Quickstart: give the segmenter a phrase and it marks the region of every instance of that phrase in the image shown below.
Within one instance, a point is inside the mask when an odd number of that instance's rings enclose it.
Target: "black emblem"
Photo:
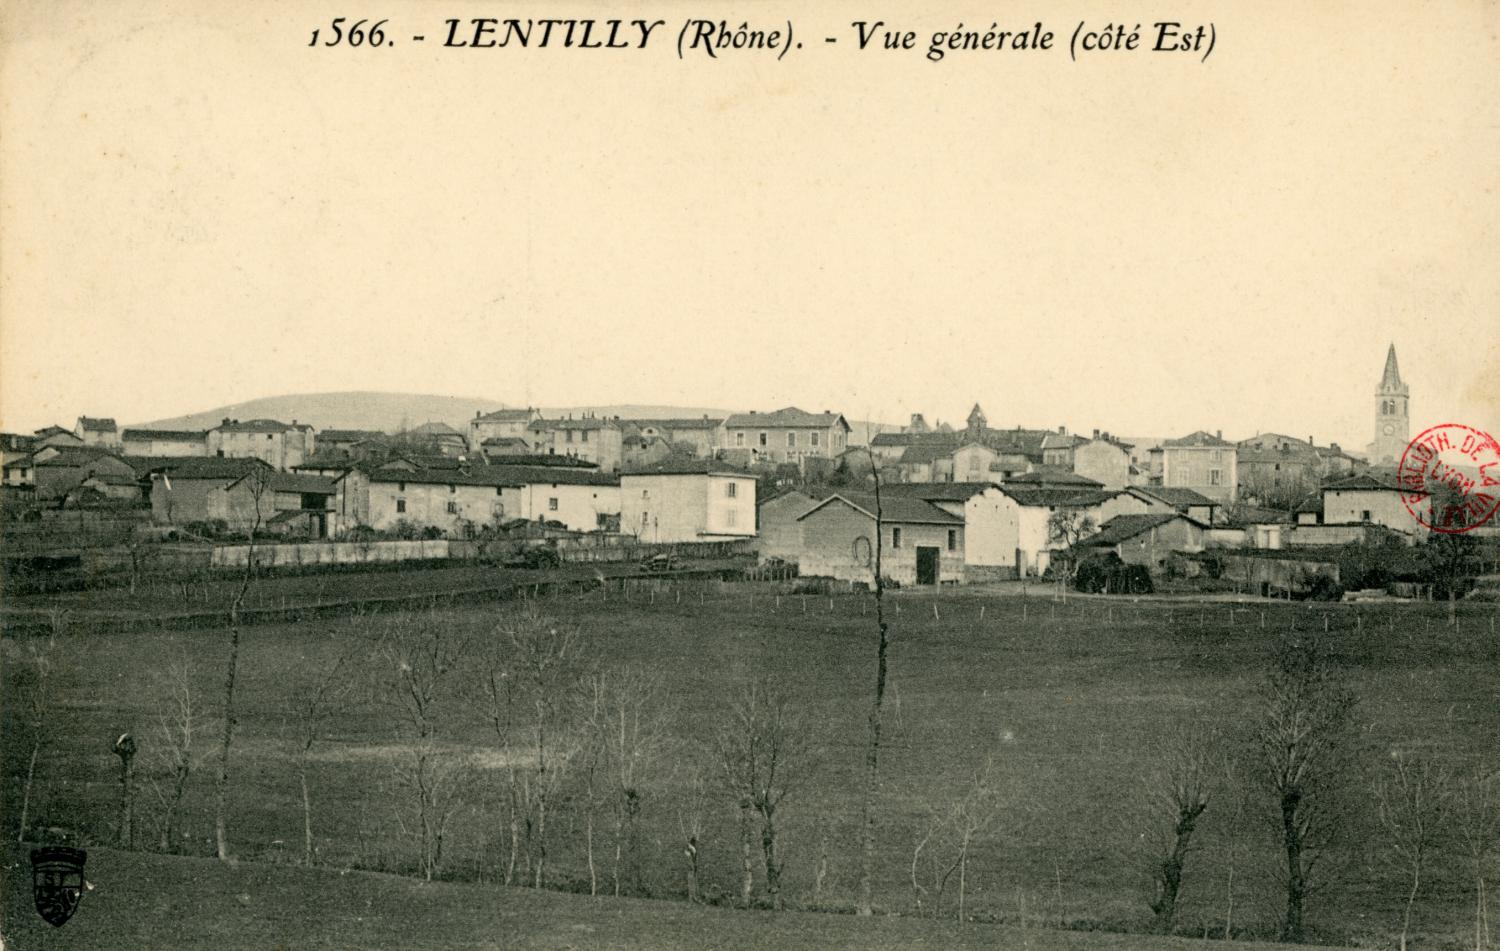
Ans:
[[[35,907],[42,918],[54,927],[60,927],[69,920],[76,910],[84,889],[84,866],[87,854],[84,850],[59,846],[49,846],[31,850],[31,856]]]

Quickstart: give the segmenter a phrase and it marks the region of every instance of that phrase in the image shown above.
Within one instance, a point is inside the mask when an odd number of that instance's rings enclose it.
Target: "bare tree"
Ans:
[[[1072,549],[1081,541],[1095,534],[1097,529],[1094,518],[1081,508],[1059,507],[1048,517],[1047,532],[1049,541],[1059,543],[1068,551],[1064,558],[1055,560],[1062,567],[1058,574],[1064,598],[1074,575]]]
[[[647,778],[659,764],[667,739],[663,682],[658,675],[638,667],[628,667],[615,671],[598,672],[588,679],[587,693],[591,699],[587,733],[594,737],[584,745],[598,752],[586,757],[607,773],[614,821],[614,860],[612,876],[613,894],[620,895],[627,865],[630,891],[639,891],[640,870],[638,820],[645,800]],[[592,770],[589,781],[589,795],[593,792]],[[590,843],[590,860],[592,869],[592,847]]]
[[[1150,905],[1157,933],[1168,934],[1172,931],[1187,858],[1202,816],[1209,806],[1222,766],[1216,751],[1221,745],[1217,732],[1184,726],[1165,737],[1155,752],[1155,764],[1142,785],[1145,806],[1140,844],[1145,853],[1153,889]]]
[[[1422,875],[1445,815],[1450,788],[1450,778],[1446,771],[1423,759],[1406,757],[1399,754],[1394,755],[1388,775],[1376,788],[1379,818],[1385,834],[1389,858],[1410,880],[1400,936],[1400,951],[1406,951],[1413,908],[1422,882]]]
[[[344,677],[348,656],[341,653],[330,666],[323,668],[317,675],[292,701],[298,720],[296,767],[301,795],[303,818],[303,860],[305,865],[311,867],[315,860],[315,853],[309,775],[312,748],[322,734],[330,717],[349,690],[349,683]]]
[[[417,841],[419,869],[429,882],[440,872],[447,826],[458,804],[465,764],[462,758],[442,743],[440,725],[452,695],[452,679],[465,660],[469,646],[466,638],[439,617],[404,619],[389,626],[382,641],[381,697],[404,748],[394,768],[398,786],[407,793],[410,821],[402,820],[403,828]]]
[[[889,630],[884,611],[883,538],[884,529],[880,471],[872,450],[867,447],[872,472],[875,512],[873,555],[873,581],[876,621],[877,645],[875,688],[869,719],[869,740],[866,752],[865,788],[862,806],[860,883],[856,912],[861,916],[873,915],[873,885],[876,821],[876,800],[879,789],[879,767],[881,747],[883,707],[888,675]]]
[[[544,616],[532,605],[500,626],[500,634],[509,651],[506,683],[496,682],[491,689],[492,709],[498,712],[503,704],[512,728],[526,730],[527,768],[510,772],[512,803],[521,821],[528,873],[535,888],[544,885],[548,852],[548,823],[554,799],[577,751],[573,719],[576,708],[571,702],[581,675],[579,633]]]
[[[688,900],[695,904],[699,899],[700,844],[704,839],[708,796],[708,783],[702,773],[695,771],[686,784],[687,795],[678,815],[679,828],[684,844],[685,871]]]
[[[56,625],[45,641],[32,641],[27,644],[25,663],[7,665],[7,672],[13,678],[8,686],[8,705],[17,721],[14,725],[26,737],[28,749],[26,773],[23,781],[18,833],[18,842],[24,842],[27,834],[37,763],[49,737],[55,694],[56,651],[57,639]]]
[[[784,860],[777,852],[777,818],[780,805],[807,771],[807,737],[801,719],[786,694],[767,679],[750,684],[727,714],[713,741],[724,787],[741,807],[743,837],[747,842],[751,815],[759,816],[761,845],[765,869],[767,895],[774,909],[781,906],[781,878]]]
[[[942,917],[944,898],[951,880],[957,874],[955,919],[962,925],[967,919],[968,867],[976,839],[990,829],[999,815],[1002,802],[998,772],[993,757],[973,772],[946,808],[930,817],[919,835],[913,850],[910,873],[919,915],[926,910],[934,917]],[[925,874],[921,863],[925,852],[927,860]],[[930,897],[932,903],[930,909],[925,908]]]
[[[236,725],[235,696],[240,640],[240,615],[255,575],[257,536],[274,498],[271,488],[272,472],[267,466],[252,466],[244,479],[251,498],[252,519],[248,534],[247,555],[240,582],[231,600],[229,611],[229,635],[224,692],[220,759],[215,792],[215,836],[217,857],[222,861],[229,861],[227,802],[230,773],[230,762],[234,731]]]
[[[149,781],[160,811],[157,826],[159,849],[164,852],[176,851],[178,843],[178,823],[189,780],[195,765],[194,748],[201,722],[197,693],[193,683],[193,668],[183,655],[168,667],[163,678],[163,689],[157,719],[154,744],[148,747]]]
[[[1300,943],[1305,937],[1305,901],[1314,888],[1317,863],[1341,829],[1339,782],[1351,750],[1351,721],[1356,698],[1334,666],[1321,643],[1293,631],[1280,637],[1260,698],[1260,710],[1252,728],[1258,772],[1274,800],[1279,820],[1284,856],[1285,909],[1280,940]]]
[[[1483,951],[1490,946],[1486,891],[1486,874],[1494,857],[1500,850],[1500,772],[1487,772],[1477,768],[1460,776],[1456,782],[1453,812],[1459,835],[1469,861],[1474,883],[1475,903],[1475,951]]]

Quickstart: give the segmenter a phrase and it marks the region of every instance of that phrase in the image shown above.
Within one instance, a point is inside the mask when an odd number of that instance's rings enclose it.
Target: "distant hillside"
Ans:
[[[476,415],[513,405],[487,399],[421,394],[353,391],[266,397],[171,418],[128,424],[133,427],[165,429],[206,429],[219,424],[225,417],[239,419],[268,418],[310,424],[316,429],[365,429],[391,432],[428,422],[443,422],[463,430],[467,421]],[[682,418],[708,416],[721,419],[737,411],[718,408],[670,406],[646,404],[620,404],[595,406],[541,407],[542,414],[551,417],[588,413],[626,418]],[[892,427],[850,419],[852,445],[865,444],[872,426],[876,432]]]
[[[423,394],[372,392],[337,392],[267,397],[180,416],[131,425],[165,429],[206,429],[220,423],[225,417],[241,419],[269,418],[310,424],[317,429],[340,428],[391,431],[428,422],[444,422],[461,429],[477,414],[511,406],[496,400]],[[554,416],[587,412],[627,418],[725,416],[729,411],[710,408],[628,404],[590,407],[542,407],[543,415]]]

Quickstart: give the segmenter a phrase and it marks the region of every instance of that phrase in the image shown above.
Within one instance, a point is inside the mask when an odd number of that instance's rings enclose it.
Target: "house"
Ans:
[[[793,563],[799,562],[803,539],[802,524],[798,519],[826,496],[794,488],[783,492],[765,501],[758,503],[756,520],[757,528],[757,555],[760,562],[777,559]]]
[[[1127,564],[1143,565],[1153,572],[1164,570],[1173,552],[1201,552],[1204,548],[1206,526],[1194,519],[1176,512],[1118,515],[1103,524],[1098,532],[1078,543],[1080,553],[1111,551]]]
[[[32,469],[30,484],[35,485],[37,499],[57,499],[65,497],[87,479],[95,475],[119,477],[135,481],[135,470],[107,448],[100,446],[70,445],[66,446],[48,445],[40,448],[30,457]],[[140,497],[138,490],[134,496]]]
[[[955,452],[951,447],[928,442],[906,446],[896,463],[900,481],[907,483],[932,483],[952,481],[955,469]],[[969,459],[976,458],[975,453],[968,453],[963,456],[965,466]],[[980,453],[989,453],[984,447],[979,447]],[[984,462],[986,475],[988,462]]]
[[[501,520],[521,519],[556,523],[576,531],[597,531],[617,521],[620,510],[619,480],[590,468],[495,465],[436,469],[403,466],[355,467],[336,478],[333,511],[336,534],[361,526],[388,531],[403,522],[456,535]]]
[[[1219,504],[1190,488],[1170,488],[1157,485],[1130,487],[1129,492],[1147,502],[1151,511],[1176,511],[1208,525],[1214,524],[1218,519]]]
[[[1234,501],[1237,497],[1236,445],[1222,439],[1222,432],[1212,434],[1200,430],[1181,438],[1165,440],[1160,446],[1152,450],[1152,470],[1158,485],[1170,488],[1189,488],[1221,504]]]
[[[620,528],[623,533],[636,535],[642,542],[665,543],[730,540],[753,537],[756,533],[756,479],[752,475],[709,460],[680,460],[620,474]]]
[[[469,444],[464,434],[449,424],[439,421],[429,421],[398,434],[394,441],[403,446],[412,450],[455,458],[462,457],[468,452]]]
[[[1092,480],[1109,489],[1123,489],[1137,482],[1132,473],[1131,445],[1095,429],[1093,437],[1076,446],[1073,451],[1072,472]]]
[[[514,457],[534,457],[530,442],[522,436],[501,436],[485,438],[479,445],[479,452],[486,461]]]
[[[1076,448],[1088,441],[1077,435],[1067,433],[1066,427],[1059,427],[1057,433],[1049,433],[1043,437],[1041,444],[1042,464],[1046,466],[1068,470],[1073,470]]]
[[[894,497],[881,500],[879,569],[885,577],[902,585],[932,585],[964,581],[964,520],[923,499]],[[874,583],[876,564],[876,505],[872,495],[842,491],[819,502],[797,519],[802,523],[802,545],[798,560],[801,574],[867,584]]]
[[[964,520],[964,580],[969,583],[999,580],[1016,577],[1016,547],[1013,540],[1018,519],[1015,502],[995,482],[970,481],[945,483],[891,485],[882,491],[882,499],[907,497],[920,499]]]
[[[475,417],[469,421],[467,444],[471,450],[478,451],[485,442],[494,439],[527,439],[529,425],[541,416],[536,408],[506,408],[487,413],[476,412]]]
[[[32,438],[37,446],[80,446],[85,445],[83,439],[72,431],[57,425],[53,425],[35,430]]]
[[[1004,512],[999,520],[1000,536],[995,542],[1004,566],[1012,568],[1018,577],[1045,575],[1050,566],[1053,552],[1065,549],[1110,519],[1125,514],[1143,514],[1151,510],[1150,503],[1127,490],[1083,489],[1063,487],[1028,487],[1005,483],[999,487],[1005,497]]]
[[[752,412],[732,415],[726,419],[720,432],[721,448],[726,450],[726,457],[747,464],[801,464],[806,457],[833,459],[845,450],[851,428],[842,414],[830,412],[809,413],[794,406],[766,413]]]
[[[1403,500],[1404,490],[1392,479],[1387,479],[1371,473],[1364,473],[1329,483],[1322,487],[1322,525],[1375,524],[1410,536],[1425,534],[1425,530],[1408,509]]]
[[[208,455],[223,458],[249,458],[258,459],[279,470],[289,470],[303,463],[314,451],[314,438],[312,427],[293,420],[290,424],[271,419],[240,420],[224,418],[220,425],[209,430],[207,438]]]
[[[348,458],[366,455],[373,449],[384,446],[390,441],[390,437],[382,431],[351,429],[327,429],[316,432],[317,455],[327,458],[341,457]]]
[[[202,522],[222,522],[233,531],[267,530],[272,518],[282,512],[312,513],[306,517],[315,530],[314,537],[326,535],[330,501],[335,491],[333,480],[325,477],[277,472],[269,463],[255,457],[183,457],[152,468],[150,495],[153,519],[157,524],[181,526]]]
[[[622,445],[622,470],[638,470],[659,464],[674,456],[673,446],[665,439],[660,436],[649,436],[637,434],[623,436]],[[688,454],[687,458],[697,458]]]
[[[208,456],[208,431],[166,430],[134,428],[122,431],[122,442],[123,452],[128,455],[148,457]]]
[[[102,446],[118,450],[122,447],[121,433],[113,418],[99,418],[79,416],[75,425],[74,433],[86,446]]]
[[[10,487],[23,487],[34,489],[36,484],[34,463],[31,454],[27,453],[5,458],[3,465],[3,485]]]
[[[618,472],[622,465],[624,428],[618,419],[588,415],[575,418],[571,416],[558,419],[536,418],[527,426],[534,453],[569,456],[593,463],[606,472]]]
[[[642,437],[663,439],[678,454],[689,454],[698,458],[711,458],[723,441],[722,431],[725,419],[705,416],[699,418],[632,419],[624,421],[628,430]]]

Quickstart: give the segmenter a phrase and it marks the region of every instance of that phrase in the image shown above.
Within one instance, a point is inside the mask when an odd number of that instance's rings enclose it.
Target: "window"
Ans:
[[[1209,476],[1209,484],[1215,486],[1222,485],[1222,470],[1216,469],[1211,469],[1208,474]]]
[[[1372,521],[1372,514],[1371,510],[1362,510],[1361,515],[1361,522],[1368,522]]]
[[[794,432],[788,432],[786,442],[788,448],[795,448],[797,444],[797,434]]]
[[[1222,450],[1212,450],[1212,462],[1222,462]]]
[[[450,494],[456,494],[456,485],[449,485],[448,488]]]
[[[735,527],[737,520],[737,511],[733,509],[729,509],[727,512],[726,524],[731,527]]]
[[[899,549],[901,545],[902,532],[900,527],[892,527],[891,544],[893,549]]]
[[[405,513],[406,509],[406,500],[397,498],[396,503],[396,513]]]
[[[735,443],[736,447],[743,447],[745,444],[745,432],[736,432],[735,437]]]
[[[956,529],[949,529],[947,532],[947,551],[957,551],[957,533]]]
[[[398,491],[404,492],[405,488],[405,483],[401,481],[398,485]]]
[[[810,443],[812,447],[820,447],[820,433],[815,431],[810,434]]]
[[[768,447],[768,434],[764,432],[758,433],[758,442],[761,447]]]
[[[549,497],[548,502],[548,507],[549,511],[557,511],[559,507],[559,501],[557,497]]]
[[[273,434],[268,433],[266,436],[267,441],[271,441],[273,438]]]
[[[503,492],[502,488],[497,486],[495,490],[497,496],[502,496]]]
[[[731,498],[737,498],[737,484],[733,482],[728,482],[725,487],[726,491],[726,497]]]
[[[589,440],[589,434],[587,430],[585,430],[580,432],[580,441],[586,444]]]
[[[456,501],[449,500],[446,505],[446,511],[450,514],[457,514],[458,509]]]
[[[574,431],[570,430],[566,430],[565,441],[568,443],[572,443],[574,440]]]

